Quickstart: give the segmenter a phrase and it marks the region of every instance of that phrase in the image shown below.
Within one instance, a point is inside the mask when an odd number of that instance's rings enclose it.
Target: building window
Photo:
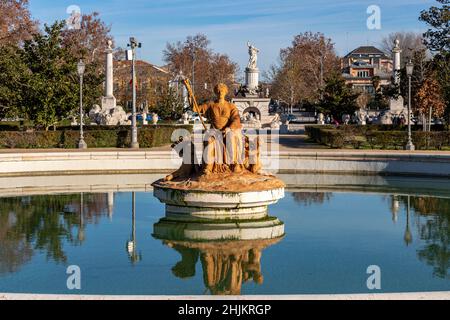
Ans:
[[[369,71],[358,71],[357,76],[361,78],[365,78],[369,77]]]

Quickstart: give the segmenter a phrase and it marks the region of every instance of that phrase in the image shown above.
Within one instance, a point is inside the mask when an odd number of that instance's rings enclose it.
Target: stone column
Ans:
[[[108,47],[105,52],[105,94],[102,98],[102,110],[108,110],[116,107],[116,100],[113,94],[114,77],[113,74],[113,55],[112,42],[108,40]]]
[[[400,48],[400,42],[397,38],[395,41],[395,45],[392,51],[394,58],[394,69],[393,73],[394,77],[394,83],[398,88],[398,92],[399,96],[395,99],[393,98],[389,100],[389,107],[391,114],[395,114],[397,115],[404,111],[404,102],[403,98],[400,94],[400,81],[401,59],[401,54],[402,50]]]
[[[106,78],[105,93],[105,97],[113,97],[113,50],[109,47],[106,51]]]
[[[400,85],[400,80],[401,60],[401,53],[402,51],[399,46],[400,42],[397,38],[395,41],[395,47],[393,48],[394,64],[394,82],[396,85]]]

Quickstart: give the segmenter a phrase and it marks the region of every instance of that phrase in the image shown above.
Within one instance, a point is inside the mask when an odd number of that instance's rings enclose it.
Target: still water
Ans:
[[[134,294],[169,295],[236,294],[372,293],[367,287],[367,266],[378,265],[381,271],[381,292],[441,291],[450,289],[450,199],[440,193],[424,195],[410,190],[411,185],[406,178],[396,190],[370,192],[363,186],[346,191],[327,190],[287,189],[285,198],[269,208],[270,215],[276,217],[285,223],[285,236],[274,240],[237,242],[233,241],[212,242],[166,241],[152,237],[154,224],[164,216],[164,206],[149,192],[86,193],[51,195],[40,195],[0,198],[0,292],[82,294]],[[66,268],[72,265],[80,266],[81,274],[81,290],[68,290]]]

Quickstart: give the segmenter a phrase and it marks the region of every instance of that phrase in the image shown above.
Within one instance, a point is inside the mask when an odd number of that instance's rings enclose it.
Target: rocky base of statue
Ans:
[[[153,183],[153,186],[159,188],[168,188],[176,190],[186,190],[210,192],[236,192],[234,193],[245,192],[262,191],[276,189],[281,189],[285,187],[284,182],[272,175],[267,175],[255,174],[247,171],[240,173],[218,173],[206,175],[199,174],[193,175],[187,178],[178,178],[168,181],[164,179],[161,179]]]
[[[110,126],[123,125],[131,125],[131,121],[128,119],[130,114],[127,114],[121,106],[117,106],[109,108],[102,108],[98,105],[94,105],[90,112],[89,111],[89,116],[90,120],[98,125],[106,125]]]
[[[267,234],[273,234],[273,228],[277,229],[278,221],[266,221],[268,214],[268,206],[275,203],[284,196],[285,183],[275,177],[248,173],[238,174],[222,174],[200,175],[187,178],[168,181],[161,179],[152,184],[154,188],[154,196],[166,205],[166,216],[171,218],[188,222],[202,222],[225,220],[229,222],[241,220],[264,222],[261,226],[272,231]]]

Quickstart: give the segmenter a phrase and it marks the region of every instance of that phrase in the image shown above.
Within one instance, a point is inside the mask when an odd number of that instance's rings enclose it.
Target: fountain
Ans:
[[[260,157],[260,139],[243,135],[239,112],[234,104],[225,101],[227,87],[222,84],[216,85],[217,100],[198,107],[190,89],[189,82],[185,82],[196,112],[204,114],[211,124],[211,129],[207,130],[203,139],[205,148],[202,164],[195,159],[195,145],[188,136],[180,140],[172,146],[183,158],[183,164],[179,169],[166,177],[153,183],[155,197],[165,204],[165,216],[154,225],[153,236],[181,254],[181,260],[171,269],[174,275],[182,279],[194,277],[198,260],[202,263],[204,287],[213,295],[239,295],[243,284],[249,280],[262,285],[261,257],[263,249],[280,241],[284,235],[284,223],[268,214],[268,206],[284,197],[284,183],[276,177],[263,172]]]
[[[203,160],[200,164],[195,157],[195,144],[186,136],[173,146],[183,158],[183,163],[179,169],[166,177],[153,183],[155,197],[166,205],[166,215],[155,227],[155,233],[165,238],[196,240],[221,240],[225,239],[246,240],[272,239],[284,235],[284,224],[277,219],[269,217],[267,207],[284,197],[285,184],[273,175],[263,172],[260,158],[261,142],[258,136],[243,135],[239,112],[235,105],[225,100],[228,89],[223,83],[214,88],[218,99],[198,107],[193,96],[194,111],[204,115],[211,124],[211,129],[205,131],[203,138],[204,144]],[[190,89],[189,82],[186,87]]]

